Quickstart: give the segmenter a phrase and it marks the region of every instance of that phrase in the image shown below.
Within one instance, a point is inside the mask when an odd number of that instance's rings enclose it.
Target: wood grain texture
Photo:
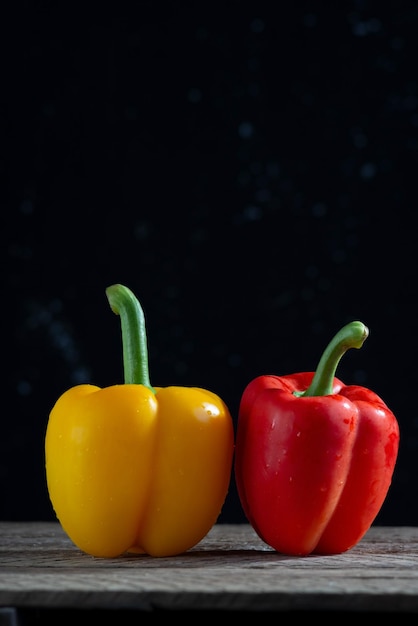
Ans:
[[[202,542],[183,555],[167,558],[128,554],[115,559],[98,559],[80,552],[65,535],[57,522],[0,522],[0,607],[35,608],[160,610],[283,611],[301,610],[418,613],[418,527],[372,527],[360,543],[345,554],[330,556],[287,557],[276,552],[263,543],[248,525],[217,524]]]

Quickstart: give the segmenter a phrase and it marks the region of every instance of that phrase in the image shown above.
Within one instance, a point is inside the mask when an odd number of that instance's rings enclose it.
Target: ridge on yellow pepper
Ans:
[[[201,388],[172,386],[163,388],[150,386],[147,343],[143,310],[133,293],[123,285],[115,284],[105,290],[111,308],[121,319],[124,371],[124,383],[103,388],[88,384],[77,385],[62,394],[53,407],[48,420],[45,438],[45,464],[48,493],[57,518],[65,532],[77,547],[90,555],[100,557],[115,557],[127,552],[145,553],[155,557],[172,556],[185,552],[205,537],[219,516],[229,489],[234,448],[233,422],[226,404],[215,393]]]

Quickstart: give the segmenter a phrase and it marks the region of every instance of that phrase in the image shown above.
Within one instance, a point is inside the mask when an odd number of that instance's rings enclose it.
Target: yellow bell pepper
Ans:
[[[155,557],[171,556],[185,552],[200,541],[217,521],[229,489],[234,447],[233,422],[227,406],[215,393],[199,388],[178,387],[152,388],[149,378],[147,344],[143,311],[133,293],[122,285],[111,285],[106,291],[111,308],[121,318],[125,380],[123,384],[101,388],[88,384],[77,385],[61,395],[53,407],[48,420],[45,439],[45,462],[48,493],[57,518],[73,543],[86,553],[99,557],[115,557],[126,552],[145,553]]]

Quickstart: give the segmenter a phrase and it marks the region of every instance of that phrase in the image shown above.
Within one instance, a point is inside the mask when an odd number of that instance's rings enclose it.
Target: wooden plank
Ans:
[[[128,554],[112,559],[100,559],[84,554],[75,547],[56,522],[0,522],[0,606],[89,609],[182,610],[286,611],[305,610],[330,611],[350,611],[418,613],[418,527],[372,527],[361,543],[342,555],[290,557],[279,554],[262,542],[248,524],[217,524],[202,542],[183,555],[167,558]]]

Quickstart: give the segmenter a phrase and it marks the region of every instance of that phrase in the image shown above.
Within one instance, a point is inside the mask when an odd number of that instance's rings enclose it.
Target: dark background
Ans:
[[[371,329],[363,348],[346,353],[336,373],[345,382],[366,385],[381,396],[397,416],[401,431],[401,446],[392,486],[376,522],[385,525],[418,525],[417,293],[418,9],[417,2],[240,2],[162,2],[158,0],[93,6],[43,2],[17,2],[1,23],[6,50],[2,58],[1,225],[4,277],[2,283],[2,415],[0,445],[0,520],[53,520],[45,483],[43,445],[49,412],[60,394],[77,383],[89,382],[102,386],[123,382],[120,320],[110,310],[104,289],[118,281],[133,289],[146,312],[152,385],[204,386],[224,398],[236,422],[239,398],[248,381],[262,373],[284,374],[314,369],[327,343],[345,323],[359,318]],[[244,522],[233,481],[219,521]]]

